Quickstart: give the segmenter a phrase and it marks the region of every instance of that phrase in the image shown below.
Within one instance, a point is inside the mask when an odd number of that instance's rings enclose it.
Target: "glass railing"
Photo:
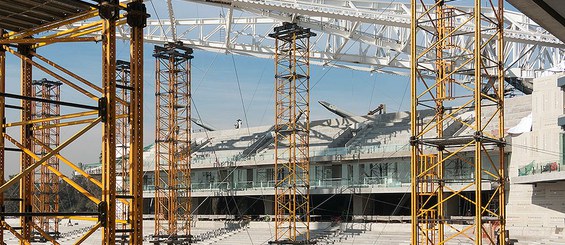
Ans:
[[[565,167],[559,160],[553,161],[536,162],[535,160],[528,164],[518,169],[518,176],[526,176],[530,175],[547,173],[565,171]]]
[[[398,187],[407,186],[411,183],[407,175],[403,177],[365,177],[355,180],[340,178],[312,179],[309,185],[313,188],[327,188],[360,187]],[[240,190],[263,189],[274,188],[274,181],[261,181],[256,181],[223,182],[194,182],[190,185],[193,191],[230,190]],[[446,173],[446,183],[456,183],[471,182],[474,180],[472,171],[462,171],[464,172],[452,173]],[[144,185],[143,187],[144,191],[154,191],[155,189],[154,185]]]
[[[309,181],[311,188],[357,188],[361,187],[392,188],[409,187],[410,183],[409,179],[401,179],[390,177],[365,177],[360,179],[354,180],[339,178],[318,179]],[[239,182],[203,182],[197,183],[193,182],[191,185],[192,190],[196,192],[209,191],[234,191],[255,190],[270,189],[274,188],[274,181],[241,181]],[[461,174],[463,175],[452,176],[451,178],[455,183],[459,183],[457,180],[473,181],[471,174]],[[155,187],[152,185],[144,185],[144,191],[154,191]]]
[[[311,188],[319,188],[362,187],[400,187],[409,185],[409,182],[403,182],[389,178],[366,177],[361,180],[348,180],[337,178],[318,180],[314,180],[310,182]],[[235,182],[231,183],[227,182],[201,183],[192,183],[192,190],[195,191],[243,190],[253,190],[270,189],[274,188],[274,181],[245,181],[243,182]]]
[[[246,181],[244,182],[232,182],[234,183],[226,182],[202,183],[192,183],[191,187],[193,191],[207,191],[236,190],[254,190],[273,188],[274,186],[274,181],[266,181],[262,182],[252,181]]]
[[[404,150],[409,150],[409,145],[407,144],[402,145],[398,144],[386,144],[384,145],[377,145],[359,146],[349,147],[327,148],[314,148],[310,150],[310,157],[340,156],[356,155],[361,154],[371,154],[397,152]],[[235,155],[224,155],[216,154],[212,156],[201,157],[197,156],[191,158],[192,164],[210,164],[222,166],[228,166],[232,164],[250,161],[252,162],[273,161],[275,157],[272,150],[267,150],[269,151],[248,157],[243,157],[239,154]]]

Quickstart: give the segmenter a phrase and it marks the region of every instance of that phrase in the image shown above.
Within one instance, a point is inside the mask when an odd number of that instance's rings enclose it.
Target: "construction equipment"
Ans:
[[[156,46],[153,55],[156,59],[156,110],[155,165],[155,230],[152,243],[181,244],[192,243],[192,238],[190,224],[191,219],[190,164],[191,122],[191,71],[192,49],[184,46],[180,43],[168,43],[164,47]]]
[[[275,156],[275,235],[272,244],[308,244],[310,240],[310,202],[309,191],[310,183],[309,144],[310,122],[309,96],[310,88],[309,49],[310,45],[309,38],[317,35],[308,29],[292,23],[283,23],[283,25],[275,28],[269,36],[275,39],[276,46],[275,59],[275,124],[274,128]]]
[[[412,0],[411,47],[411,179],[411,196],[412,244],[443,244],[455,242],[469,242],[473,244],[504,244],[506,233],[502,231],[498,240],[492,233],[486,232],[487,228],[497,226],[500,231],[505,230],[505,187],[506,183],[504,125],[504,57],[503,22],[504,18],[503,1],[488,1],[474,0],[474,8],[460,8],[447,5],[448,1],[438,0],[431,5],[422,5],[420,1]],[[451,161],[463,161],[473,169],[473,175],[466,179],[458,179],[445,173],[445,166]],[[462,206],[469,206],[468,215],[472,216],[472,220],[453,218],[449,207],[456,200],[460,200]],[[458,40],[466,32],[474,35],[471,45],[461,46]],[[446,126],[455,122],[460,123],[461,127],[456,135],[445,133]],[[423,110],[433,108],[434,116],[421,116]],[[462,76],[472,76],[471,83],[458,82]],[[422,33],[434,36],[429,40],[422,40]],[[427,78],[424,73],[434,74],[434,78]],[[464,112],[470,117],[462,117]]]

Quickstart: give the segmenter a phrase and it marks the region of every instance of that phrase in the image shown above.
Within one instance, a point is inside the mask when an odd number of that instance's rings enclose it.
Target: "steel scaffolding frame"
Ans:
[[[3,45],[0,45],[0,93],[5,93],[6,65],[6,53]],[[3,186],[5,182],[5,141],[2,136],[0,140],[0,186]],[[6,102],[4,96],[0,96],[0,119],[2,123],[0,123],[0,128],[1,132],[4,132],[5,128],[4,124],[5,120],[5,114]],[[0,193],[0,211],[5,213],[6,209],[4,194],[3,189]],[[0,241],[4,242],[4,226],[1,220],[0,223]],[[0,37],[4,36],[5,32],[4,30],[0,28]]]
[[[43,213],[55,213],[59,212],[59,184],[60,178],[46,167],[50,166],[59,171],[59,159],[52,157],[47,160],[47,166],[41,166],[35,171],[34,178],[33,206],[32,211]],[[32,101],[32,119],[34,120],[60,116],[60,105],[47,102],[50,101],[60,101],[61,82],[52,81],[45,79],[32,81],[33,91],[33,96],[45,100],[41,102],[37,101]],[[49,127],[49,122],[35,123],[35,127],[44,127],[40,129],[33,130],[34,137],[39,143],[33,142],[34,153],[39,157],[41,157],[48,153],[50,149],[56,148],[60,143],[60,127]],[[34,222],[44,231],[55,238],[59,237],[59,218],[52,216],[50,217],[40,216],[34,218]],[[61,120],[53,120],[52,124],[59,124]]]
[[[436,0],[433,5],[425,5],[423,0],[412,0],[412,43],[416,43],[423,32],[435,36],[427,46],[422,48],[411,47],[411,161],[412,201],[411,205],[412,227],[412,244],[441,244],[464,240],[477,244],[505,244],[505,186],[506,182],[504,124],[504,84],[503,1],[474,1],[474,8],[467,10],[447,5],[445,0]],[[460,160],[471,166],[474,171],[470,179],[456,179],[444,173],[444,167],[454,160]],[[468,219],[457,219],[447,215],[449,202],[457,200],[470,204],[473,218],[469,225]],[[457,42],[459,36],[469,32],[462,27],[471,23],[474,27],[474,42],[470,47]],[[458,134],[450,134],[445,130],[451,123],[460,123],[462,127]],[[459,80],[463,76],[474,76],[470,82],[464,83]],[[435,79],[424,78],[425,73],[435,73]],[[490,183],[493,189],[485,190],[482,183]],[[425,109],[433,111],[433,116],[425,116]],[[492,11],[492,15],[482,14],[485,9]],[[431,68],[426,62],[435,64]]]
[[[116,118],[116,163],[118,168],[117,175],[117,195],[127,200],[128,201],[116,202],[116,218],[120,220],[128,220],[129,214],[131,211],[131,202],[128,202],[132,198],[130,194],[129,171],[130,171],[129,160],[129,149],[131,136],[129,131],[130,125],[128,117]],[[117,115],[127,115],[131,101],[131,95],[130,78],[131,74],[129,61],[117,60],[116,69],[116,93],[118,98],[119,98],[126,103],[116,103],[116,111]],[[125,242],[129,238],[128,234],[130,230],[127,223],[118,224],[117,234],[117,238]]]
[[[310,104],[309,97],[310,87],[309,83],[310,77],[310,43],[309,38],[317,35],[307,28],[303,28],[293,23],[284,22],[282,26],[275,27],[274,32],[268,35],[275,39],[275,126],[274,130],[275,134],[274,142],[275,158],[275,231],[274,241],[269,242],[276,244],[310,244],[310,204],[309,189],[310,185],[309,170],[309,160]]]
[[[19,240],[19,244],[30,244],[33,229],[44,239],[54,244],[58,244],[54,237],[40,225],[33,221],[44,217],[57,218],[66,217],[95,221],[93,227],[75,241],[75,245],[83,243],[96,231],[100,229],[102,234],[102,244],[116,244],[116,223],[131,223],[129,244],[142,244],[142,190],[141,181],[143,144],[142,146],[143,50],[143,29],[146,25],[146,9],[141,0],[134,0],[127,4],[123,4],[116,0],[103,0],[95,6],[79,0],[65,6],[78,11],[70,15],[64,12],[53,14],[52,10],[45,10],[43,4],[35,8],[35,12],[48,11],[52,14],[49,21],[23,23],[10,32],[0,29],[0,72],[0,118],[4,118],[4,122],[0,124],[0,131],[2,135],[0,142],[0,174],[4,175],[5,152],[12,149],[5,146],[12,145],[20,151],[21,171],[9,180],[0,182],[0,203],[4,207],[3,193],[15,183],[20,182],[20,211],[13,213],[3,212],[0,222],[0,236],[4,242],[3,231],[7,230]],[[39,166],[45,168],[78,191],[98,206],[98,210],[90,212],[37,212],[32,209],[33,174]],[[44,46],[68,42],[102,42],[102,80],[101,87],[95,84],[39,54],[37,50]],[[85,172],[61,154],[61,151],[77,141],[86,133],[101,123],[102,126],[102,181],[97,180]],[[130,58],[132,63],[131,72],[131,100],[129,114],[116,115],[116,105],[127,103],[116,96],[116,26],[127,22],[131,29]],[[130,201],[116,195],[116,119],[128,117],[131,123],[129,128],[131,145],[129,161],[130,171]],[[70,88],[65,93],[81,94],[95,103],[75,103],[34,97],[32,93],[32,68],[36,68]],[[5,87],[6,78],[5,57],[6,51],[21,60],[20,94],[11,94],[6,92]],[[102,189],[101,196],[96,196],[48,163],[54,157]],[[37,138],[34,132],[63,127],[67,130],[80,129],[56,146],[52,146]],[[41,118],[32,118],[32,105],[35,101],[61,107],[61,115],[45,115]],[[117,199],[121,202],[130,202],[134,207],[127,220],[116,219],[116,203]],[[21,120],[9,121],[5,115],[5,108],[18,108],[21,112]],[[57,28],[93,18],[100,18],[87,25],[64,30]],[[20,228],[11,225],[4,221],[5,216],[20,216]],[[20,140],[12,137],[6,128],[20,127]],[[6,106],[5,97],[22,101],[20,107]],[[25,22],[29,16],[16,11],[13,16],[23,15],[19,18]],[[43,148],[42,155],[35,154],[34,144]],[[91,35],[100,32],[101,39]],[[74,108],[69,111],[63,108]],[[127,17],[121,12],[127,13]]]
[[[168,43],[164,47],[156,46],[153,55],[156,59],[156,110],[155,165],[155,232],[153,236],[154,243],[181,244],[192,243],[190,221],[191,223],[191,181],[190,176],[191,172],[190,157],[191,123],[190,124],[191,110],[191,69],[192,49],[184,46],[180,43]]]

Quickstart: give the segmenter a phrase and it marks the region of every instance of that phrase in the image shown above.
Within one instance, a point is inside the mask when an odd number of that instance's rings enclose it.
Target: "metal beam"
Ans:
[[[32,195],[33,191],[32,178],[32,172],[29,171],[20,178],[20,200],[19,208],[20,212],[32,212]],[[30,98],[32,97],[32,65],[25,60],[21,60],[21,75],[20,80],[22,97],[23,96]],[[22,125],[20,128],[20,141],[25,148],[30,149],[32,148],[32,141],[33,133],[30,129],[29,125]],[[24,239],[28,241],[31,240],[32,226],[33,221],[31,217],[20,217],[21,234]],[[32,119],[32,100],[22,100],[21,103],[21,121],[27,121]],[[27,154],[22,152],[20,155],[20,163],[21,171],[23,172],[32,166],[32,158]],[[31,57],[30,53],[31,49],[30,45],[20,44],[17,51],[27,58]],[[22,240],[19,244],[25,244]]]
[[[59,158],[53,157],[46,162],[46,165],[39,167],[39,171],[36,170],[34,175],[33,212],[48,213],[59,213],[59,177],[48,169],[49,166],[59,171]],[[50,101],[60,101],[61,83],[42,79],[33,81],[33,96],[37,98],[41,98],[46,101],[32,101],[32,119],[47,119],[51,117],[60,117],[60,105],[47,102]],[[34,152],[37,156],[42,156],[58,146],[60,142],[60,127],[51,127],[32,131],[36,140],[32,141]],[[35,225],[45,233],[57,236],[59,235],[59,218],[55,217],[47,217],[35,214],[34,219]],[[58,124],[60,120],[56,120],[50,121],[45,121],[39,124],[47,125],[51,123]]]
[[[191,219],[191,197],[190,180],[191,167],[190,162],[191,118],[191,69],[192,49],[176,43],[168,43],[165,47],[156,46],[153,55],[156,59],[156,92],[155,167],[155,231],[153,238],[155,243],[183,244],[191,243],[192,239],[190,223]]]
[[[466,241],[470,243],[480,245],[484,244],[499,245],[505,244],[505,194],[504,109],[505,83],[503,17],[502,0],[496,3],[478,0],[474,1],[474,9],[463,8],[447,5],[445,1],[438,0],[424,12],[417,11],[421,5],[421,1],[413,0],[411,38],[418,39],[422,33],[428,33],[433,36],[425,49],[421,50],[412,46],[411,95],[411,194],[412,244],[425,244],[436,245]],[[457,188],[448,185],[456,177],[445,171],[447,165],[455,161],[459,161],[468,166],[470,170],[462,174],[473,180]],[[469,46],[460,46],[457,40],[458,32],[462,27],[457,20],[472,23],[474,42]],[[455,228],[454,223],[462,223],[451,216],[469,215],[473,222],[460,224]],[[472,78],[470,83],[461,83],[454,78],[463,73]],[[448,207],[450,203],[459,203],[470,210],[454,210]],[[461,125],[460,131],[449,131],[447,125]],[[487,182],[493,184],[491,190],[484,191],[482,185]],[[433,79],[422,76],[422,70],[435,75]],[[432,69],[422,64],[430,61],[430,55],[434,63]],[[436,28],[431,32],[426,28],[431,24]],[[472,69],[467,68],[464,63],[472,64]],[[484,13],[485,9],[491,9],[491,13]],[[431,107],[428,114],[422,112]]]
[[[21,139],[17,140],[4,132],[0,146],[0,170],[3,170],[4,139],[18,147],[22,155],[22,171],[6,182],[0,180],[0,192],[4,192],[10,186],[21,180],[20,203],[20,213],[26,213],[21,218],[22,227],[21,232],[2,222],[2,229],[7,229],[17,237],[20,244],[30,244],[31,240],[28,227],[35,229],[39,235],[53,243],[57,244],[51,231],[40,223],[31,225],[30,220],[44,220],[48,217],[62,218],[58,215],[52,215],[45,212],[34,212],[27,203],[31,201],[28,197],[33,192],[29,190],[26,180],[38,167],[42,175],[46,174],[53,175],[66,182],[99,206],[96,218],[74,217],[98,222],[96,226],[74,243],[81,244],[98,229],[102,227],[102,244],[115,244],[115,232],[121,230],[131,230],[129,241],[134,244],[141,244],[142,200],[141,161],[142,147],[142,85],[143,63],[138,61],[134,67],[136,76],[132,86],[122,86],[123,91],[130,91],[135,99],[131,103],[139,113],[133,112],[126,101],[116,98],[116,25],[125,23],[126,19],[119,11],[128,10],[128,22],[133,21],[136,28],[133,32],[138,37],[132,45],[132,57],[137,60],[141,60],[143,41],[141,37],[145,24],[146,12],[141,0],[135,0],[132,7],[120,4],[115,0],[105,0],[93,11],[29,30],[1,35],[0,42],[8,45],[2,45],[0,56],[0,117],[4,116],[5,97],[18,97],[21,101],[22,118],[13,122],[1,122],[1,128],[13,126],[21,127]],[[80,42],[88,39],[83,36],[102,31],[102,86],[99,87],[31,50],[30,44],[52,40],[56,42]],[[101,140],[102,144],[102,182],[97,181],[58,153],[77,140],[103,120]],[[34,98],[31,94],[31,74],[32,66],[41,70],[62,83],[69,86],[70,92],[77,92],[99,103],[94,107],[72,102],[62,103],[52,98]],[[132,133],[132,155],[135,160],[130,159],[127,179],[134,180],[135,184],[128,187],[129,192],[120,196],[116,196],[116,120],[128,118],[136,124],[124,130]],[[4,50],[13,54],[22,61],[22,93],[17,95],[6,94],[4,90]],[[89,124],[56,147],[45,142],[46,135],[35,134],[41,139],[34,138],[30,131],[43,132],[49,130],[53,132],[59,127],[88,123]],[[101,196],[95,196],[79,184],[63,174],[51,163],[57,158],[63,163],[78,171],[96,185],[101,187]],[[67,111],[63,116],[53,112],[41,113],[42,119],[30,119],[30,103],[53,106],[66,105],[75,107],[71,114]],[[123,219],[116,219],[115,207],[117,206],[116,199],[122,204],[129,202],[123,198],[132,197],[130,205],[135,205],[138,212]],[[87,28],[74,28],[51,35],[49,31],[94,17],[102,18]],[[116,114],[116,103],[127,107],[128,114]],[[116,224],[127,224],[133,222],[132,229],[116,229]],[[34,149],[29,146],[33,141],[41,150],[35,154]],[[49,70],[39,62],[48,64],[57,70]],[[19,43],[17,52],[10,48]],[[45,45],[31,45],[38,48]]]
[[[0,94],[5,92],[6,66],[6,52],[3,46],[0,44]],[[5,141],[3,137],[0,137],[0,186],[4,184],[5,180],[4,178],[5,172]],[[0,119],[2,123],[0,125],[0,133],[5,131],[4,121],[5,123],[5,113],[6,103],[4,97],[0,96]],[[5,213],[4,195],[4,191],[0,191],[0,211]],[[4,226],[0,223],[0,241],[4,241]],[[4,30],[0,28],[0,36],[3,36]]]
[[[114,245],[116,236],[116,133],[115,135],[116,127],[116,21],[118,17],[118,1],[114,0],[108,0],[100,2],[103,7],[100,11],[103,22],[102,62],[102,90],[103,96],[99,103],[105,108],[101,114],[103,123],[102,130],[102,201],[99,205],[99,211],[101,212],[102,236],[102,244],[107,245]]]
[[[131,203],[129,212],[132,232],[129,239],[130,244],[139,245],[143,244],[143,100],[143,81],[144,83],[143,69],[144,65],[143,60],[144,49],[143,30],[146,25],[146,20],[148,16],[146,8],[142,0],[137,0],[128,4],[128,24],[131,28],[130,51],[130,71],[131,95],[129,107],[130,130],[129,175],[129,194],[133,197]]]
[[[309,144],[310,122],[310,82],[310,71],[309,56],[310,38],[317,35],[310,30],[291,23],[284,23],[279,27],[275,27],[274,31],[270,36],[274,38],[276,46],[275,61],[275,125],[274,129],[275,173],[275,234],[273,244],[310,244],[310,172]]]
[[[348,1],[334,0],[326,1],[322,4],[315,0],[283,1],[265,0],[254,1],[242,0],[210,1],[197,0],[187,0],[196,3],[231,8],[253,14],[257,16],[234,18],[229,24],[226,18],[175,19],[177,39],[196,48],[216,52],[230,52],[262,58],[271,58],[274,54],[274,41],[265,37],[271,28],[285,21],[296,23],[319,33],[320,37],[312,43],[311,57],[314,64],[374,72],[383,72],[408,76],[410,57],[409,49],[410,45],[410,5],[405,3],[364,1]],[[557,69],[564,60],[565,44],[544,30],[521,13],[505,10],[504,20],[506,45],[505,60],[507,76],[529,81],[551,68]],[[164,43],[172,41],[171,34],[171,21],[150,20],[145,40],[155,43]],[[471,46],[473,38],[472,23],[464,23],[454,41],[461,46]],[[420,40],[415,40],[418,47],[425,47],[433,37],[428,33],[422,33]],[[484,15],[491,17],[495,14],[492,9],[482,8]],[[433,25],[423,23],[422,28],[433,31]],[[531,56],[525,56],[518,50],[531,50]],[[422,61],[422,64],[432,67],[433,61]],[[496,50],[491,44],[487,44],[489,50]],[[474,7],[458,7],[467,11]],[[461,75],[468,81],[471,76]],[[460,20],[456,18],[456,24],[463,24]],[[418,12],[423,12],[425,8],[419,7]],[[226,40],[223,36],[230,36],[230,40]],[[341,46],[347,40],[347,45]],[[487,32],[486,36],[493,35]]]

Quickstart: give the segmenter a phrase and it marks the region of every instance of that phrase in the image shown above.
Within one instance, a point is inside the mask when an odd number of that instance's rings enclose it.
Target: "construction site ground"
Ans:
[[[410,245],[410,224],[386,223],[344,223],[340,224],[324,223],[313,223],[312,237],[316,237],[319,245],[329,244],[382,245]],[[208,234],[206,239],[196,242],[196,244],[208,245],[215,244],[222,245],[234,244],[241,245],[246,244],[261,245],[266,244],[273,239],[273,222],[251,222],[233,229],[233,222],[223,221],[197,221],[192,229],[192,234],[198,237]],[[84,234],[95,224],[90,221],[73,220],[65,219],[60,222],[61,238],[57,239],[61,245],[72,244]],[[563,245],[563,238],[557,237],[542,238],[530,236],[513,236],[512,240],[514,245]],[[144,244],[154,244],[151,237],[154,227],[154,220],[145,220],[144,225]],[[97,231],[83,244],[99,244],[101,240],[101,234]],[[17,239],[10,232],[5,232],[5,244],[17,244]],[[472,244],[468,239],[458,238],[446,243],[456,245]],[[18,219],[11,218],[6,220],[10,225],[17,226],[19,222]],[[48,242],[35,242],[32,244],[51,244]]]

